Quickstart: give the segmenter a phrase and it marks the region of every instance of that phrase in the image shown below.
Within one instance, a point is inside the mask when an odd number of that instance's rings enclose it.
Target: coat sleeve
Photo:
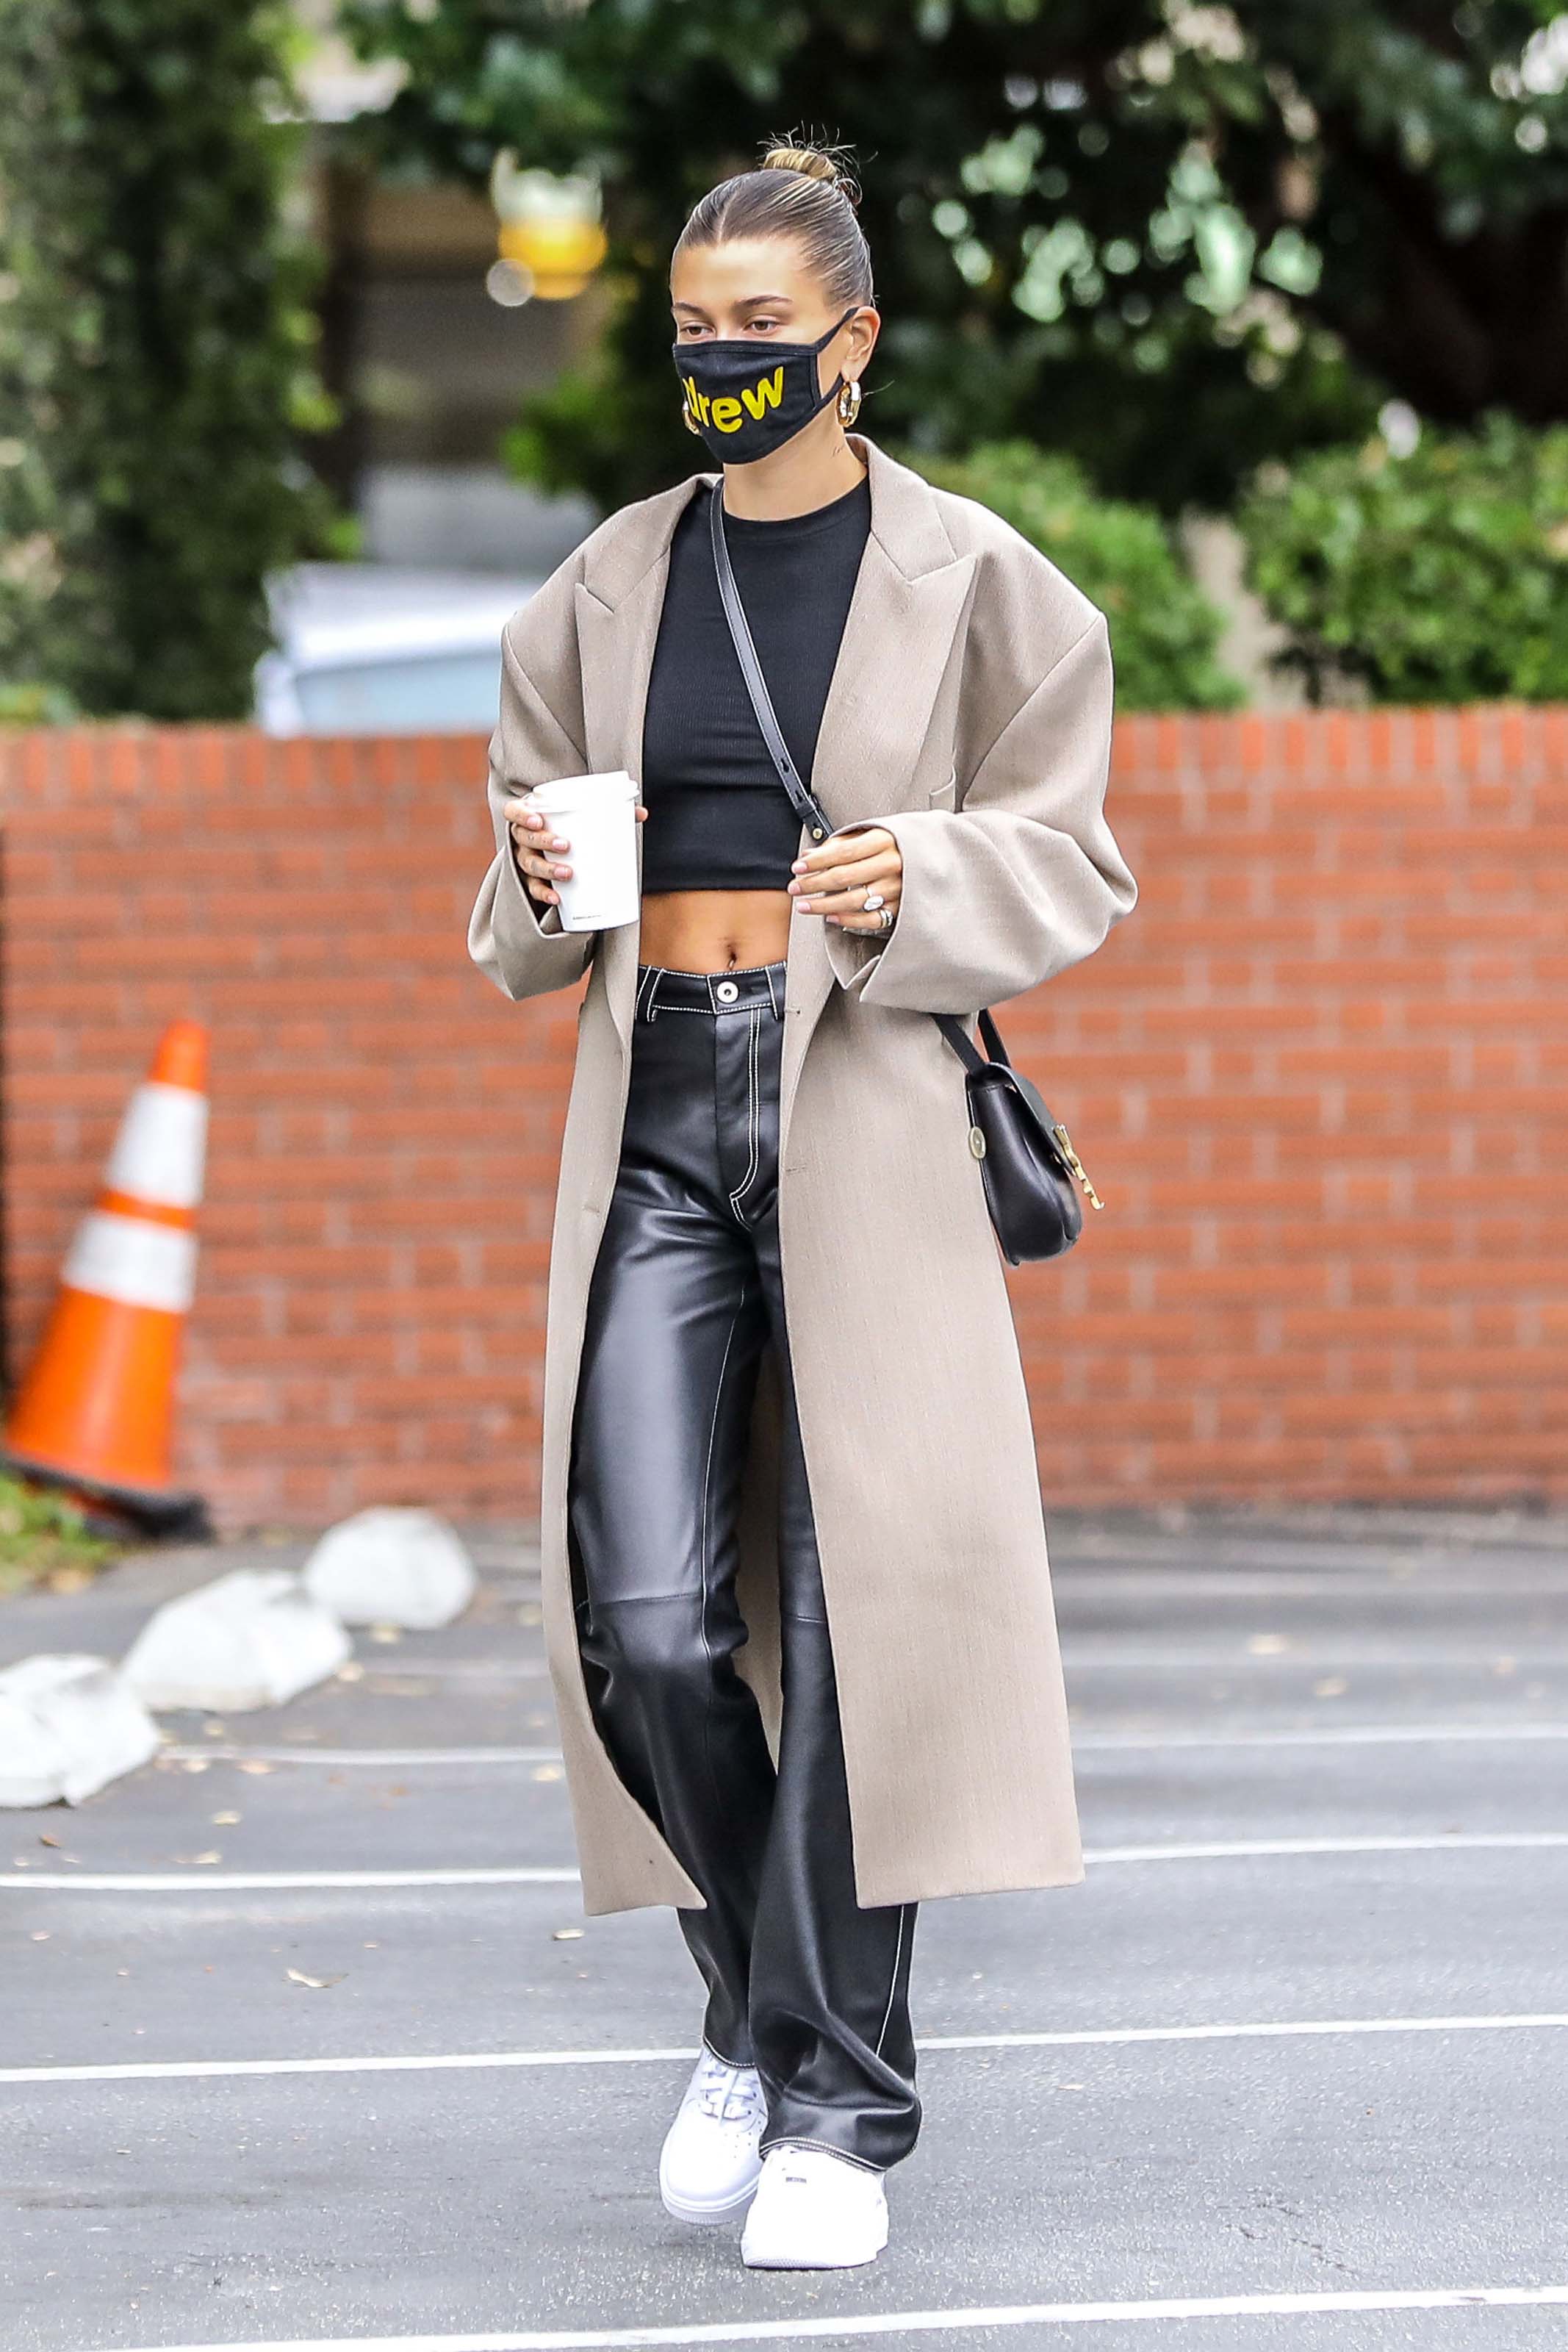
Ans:
[[[904,865],[897,919],[884,945],[868,935],[827,929],[826,948],[839,983],[871,1004],[963,1015],[1024,992],[1088,956],[1136,902],[1136,885],[1104,818],[1113,692],[1106,621],[1097,611],[1030,688],[981,760],[957,808],[898,812],[874,821],[896,838]]]
[[[564,932],[558,906],[541,907],[530,897],[514,856],[502,802],[537,783],[587,771],[572,592],[580,564],[574,557],[559,567],[503,631],[499,719],[489,747],[488,798],[497,852],[483,881],[470,920],[467,944],[471,959],[507,997],[519,1000],[571,985],[580,978],[597,948],[600,933]]]

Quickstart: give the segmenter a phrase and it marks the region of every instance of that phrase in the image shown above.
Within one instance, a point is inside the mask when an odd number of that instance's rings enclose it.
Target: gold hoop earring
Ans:
[[[687,430],[701,438],[701,428],[694,418],[688,403],[683,399],[682,420]]]
[[[840,389],[836,404],[840,423],[846,427],[852,425],[858,415],[862,403],[862,388],[858,380],[850,380]]]

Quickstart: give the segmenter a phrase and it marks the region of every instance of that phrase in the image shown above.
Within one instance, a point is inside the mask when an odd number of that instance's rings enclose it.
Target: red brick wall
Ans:
[[[1083,1503],[1212,1497],[1568,1496],[1568,710],[1124,720],[1110,805],[1144,898],[1092,962],[1010,1010],[1007,1033],[1072,1129],[1109,1205],[1071,1258],[1014,1277],[1049,1498]],[[554,1158],[574,1036],[572,998],[508,1007],[466,963],[462,934],[488,848],[481,745],[470,740],[271,744],[240,730],[37,734],[4,744],[5,1145],[12,1370],[26,1357],[72,1223],[89,1197],[118,1114],[165,1020],[189,1013],[213,1026],[214,1113],[202,1277],[183,1391],[183,1470],[232,1523],[315,1520],[371,1499],[409,1499],[517,1517],[536,1505],[540,1350]]]

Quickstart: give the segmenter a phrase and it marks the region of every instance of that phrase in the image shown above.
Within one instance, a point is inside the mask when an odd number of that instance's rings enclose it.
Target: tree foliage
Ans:
[[[1245,698],[1240,684],[1222,670],[1216,653],[1224,623],[1182,566],[1158,515],[1148,509],[1095,497],[1074,461],[1016,442],[982,446],[960,459],[916,461],[929,480],[988,506],[1048,557],[1106,614],[1109,623],[1119,709],[1143,710],[1234,708]]]
[[[1079,453],[1105,485],[1174,508],[1188,499],[1219,506],[1260,457],[1361,434],[1390,393],[1433,417],[1463,424],[1497,406],[1542,423],[1568,413],[1568,23],[1541,0],[347,0],[361,45],[407,60],[407,87],[367,135],[382,155],[481,182],[502,145],[547,168],[590,167],[605,182],[619,308],[602,370],[528,404],[522,452],[543,478],[581,483],[607,500],[643,491],[686,463],[668,379],[667,255],[688,208],[717,177],[752,163],[768,135],[798,125],[852,140],[865,162],[865,218],[886,322],[873,380],[874,428],[942,452],[1018,434]]]
[[[311,268],[305,246],[282,222],[285,177],[296,145],[279,61],[285,28],[270,5],[211,5],[209,0],[0,0],[0,691],[14,710],[70,703],[90,715],[131,711],[171,719],[243,716],[251,707],[251,667],[269,639],[263,582],[267,571],[323,541],[328,517],[293,453],[297,430],[325,420],[312,374]]]
[[[1304,673],[1315,694],[1346,677],[1359,680],[1377,701],[1453,703],[1508,697],[1536,700],[1568,698],[1568,427],[1533,435],[1507,416],[1494,415],[1476,436],[1424,436],[1412,452],[1396,457],[1380,437],[1357,449],[1313,453],[1292,469],[1269,469],[1239,513],[1251,584],[1293,639],[1283,661]]]

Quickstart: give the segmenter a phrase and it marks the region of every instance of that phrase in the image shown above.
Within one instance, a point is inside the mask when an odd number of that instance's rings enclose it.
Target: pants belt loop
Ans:
[[[656,1018],[658,985],[663,974],[663,968],[650,966],[640,993],[641,1001],[639,1009],[650,1023]]]
[[[764,976],[767,982],[772,1016],[777,1020],[779,1016],[779,1008],[776,993],[773,969],[771,965],[766,965],[764,969]]]

